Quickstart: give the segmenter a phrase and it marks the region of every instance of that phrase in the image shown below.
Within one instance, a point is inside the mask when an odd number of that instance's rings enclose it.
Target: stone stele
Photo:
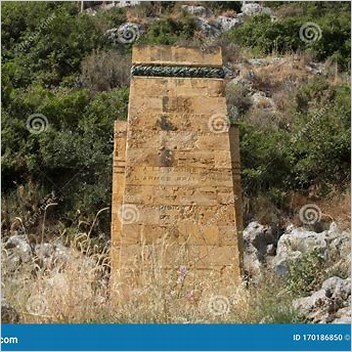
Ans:
[[[187,274],[193,281],[206,276],[211,272],[218,274],[223,281],[240,279],[242,264],[242,234],[239,139],[238,127],[228,121],[222,69],[223,65],[220,47],[206,53],[196,48],[159,46],[134,46],[132,57],[132,73],[127,121],[115,121],[112,205],[112,280],[114,287],[137,287],[157,272]]]

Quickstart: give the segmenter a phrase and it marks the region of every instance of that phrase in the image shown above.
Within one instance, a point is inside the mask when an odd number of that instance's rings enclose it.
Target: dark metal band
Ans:
[[[148,65],[132,65],[131,72],[132,76],[142,76],[165,77],[172,77],[205,78],[224,78],[225,74],[223,68],[205,67],[179,66]]]

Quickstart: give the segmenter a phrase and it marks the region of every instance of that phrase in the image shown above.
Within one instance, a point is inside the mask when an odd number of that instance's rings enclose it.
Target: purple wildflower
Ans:
[[[179,276],[177,280],[177,283],[182,283],[185,279],[187,273],[187,269],[186,266],[181,265],[179,269]]]

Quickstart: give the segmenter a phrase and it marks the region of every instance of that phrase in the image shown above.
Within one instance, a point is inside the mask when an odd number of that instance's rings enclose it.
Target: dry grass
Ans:
[[[295,5],[297,4],[288,4],[286,5],[281,7],[275,11],[275,15],[278,17],[283,19],[289,17],[296,16],[300,16],[302,15],[304,11],[303,9],[296,6]]]
[[[267,65],[261,66],[255,69],[255,73],[254,86],[256,90],[260,90],[262,91],[269,90],[274,93],[282,90],[287,91],[293,87],[306,81],[313,75],[308,73],[305,67],[305,57],[296,55],[286,55],[277,62],[270,63]]]
[[[112,50],[107,51],[98,51],[94,52],[83,60],[81,65],[82,69],[81,80],[84,86],[95,92],[108,91],[117,87],[125,87],[129,86],[131,61],[129,56],[123,56]]]
[[[234,10],[228,9],[230,10],[221,11],[221,16],[231,17],[235,17],[237,14],[238,13]]]
[[[257,284],[229,282],[225,287],[217,278],[217,273],[210,273],[202,280],[191,283],[192,271],[188,271],[184,279],[180,280],[180,274],[177,269],[168,272],[157,268],[151,268],[152,274],[148,276],[148,270],[144,271],[144,276],[148,278],[144,284],[129,290],[129,296],[122,301],[113,298],[119,297],[108,282],[109,262],[109,251],[105,250],[99,255],[86,252],[90,239],[81,235],[80,240],[72,244],[71,249],[72,257],[65,263],[52,263],[41,266],[36,258],[32,262],[20,264],[15,273],[7,271],[7,252],[3,250],[3,275],[4,291],[8,301],[20,314],[20,322],[25,323],[85,323],[89,322],[100,323],[227,323],[288,322],[297,321],[297,316],[291,307],[291,297],[284,293],[283,282],[272,275],[266,275]]]
[[[321,210],[323,216],[327,217],[339,224],[339,226],[342,230],[346,230],[350,229],[351,219],[351,196],[350,189],[348,189],[342,193],[339,191],[333,191],[324,199],[317,201],[316,203]]]
[[[296,214],[296,217],[292,219],[294,225],[301,226],[301,223],[297,215],[300,208],[307,204],[314,204],[320,209],[322,221],[329,224],[333,221],[336,222],[341,230],[347,230],[350,228],[351,216],[350,212],[351,206],[351,194],[349,188],[343,192],[340,190],[334,190],[324,197],[322,195],[323,190],[318,187],[311,187],[307,192],[303,193],[297,192],[293,192],[288,196],[289,200],[288,207],[292,215]]]
[[[80,322],[100,313],[106,291],[106,284],[104,287],[104,275],[107,259],[106,252],[99,255],[87,253],[87,242],[90,241],[86,235],[77,237],[79,241],[72,243],[69,260],[65,261],[52,257],[45,260],[36,256],[32,257],[32,262],[22,263],[17,267],[15,272],[9,270],[8,265],[11,261],[11,253],[3,248],[2,255],[2,281],[4,285],[5,296],[9,302],[20,314],[22,322],[27,323],[68,322]],[[86,252],[88,256],[82,253]]]
[[[132,6],[126,9],[126,14],[128,22],[137,23],[141,25],[146,25],[148,22],[148,17],[155,17],[160,16],[162,12],[162,8],[160,5],[156,4],[152,5],[151,3],[147,2],[143,2],[137,6]]]
[[[244,209],[243,211],[245,222],[249,222],[255,218],[259,223],[268,225],[273,226],[275,223],[278,227],[284,225],[285,218],[283,214],[282,210],[278,209],[277,205],[275,205],[273,201],[272,202],[266,194],[259,194],[258,196],[244,199]]]

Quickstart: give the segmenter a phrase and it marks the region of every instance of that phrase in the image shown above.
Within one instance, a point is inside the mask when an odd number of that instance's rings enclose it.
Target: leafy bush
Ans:
[[[345,185],[350,175],[350,158],[351,154],[350,143],[350,88],[347,86],[329,87],[325,81],[318,78],[309,83],[301,88],[297,95],[300,102],[297,106],[298,112],[296,116],[295,127],[291,137],[290,152],[292,159],[292,170],[294,177],[291,182],[294,187],[306,187],[311,184],[320,184],[328,187],[332,185]],[[313,101],[315,105],[311,106]]]
[[[105,30],[126,21],[126,10],[114,9],[92,16],[79,12],[79,4],[71,3],[49,2],[33,3],[2,3],[2,10],[2,94],[3,127],[2,132],[2,180],[5,188],[4,201],[11,196],[11,191],[16,187],[26,187],[32,183],[41,195],[56,192],[60,204],[54,209],[69,222],[76,217],[79,209],[81,218],[90,218],[102,207],[110,204],[110,196],[113,141],[113,123],[117,118],[125,119],[127,114],[129,71],[129,59],[130,47],[117,47],[111,52],[111,45],[104,34]],[[26,126],[28,118],[33,114],[43,114],[47,120],[45,131],[38,134],[30,133]],[[109,219],[106,215],[105,232],[109,230]],[[21,212],[12,216],[24,216],[25,209]],[[120,66],[123,61],[126,65]]]
[[[215,1],[213,2],[202,2],[203,5],[210,8],[211,9],[216,12],[226,10],[233,10],[237,12],[238,14],[241,10],[242,4],[240,1]]]
[[[308,82],[297,91],[290,128],[280,125],[276,128],[264,124],[264,116],[261,117],[256,125],[246,121],[246,115],[243,116],[240,124],[242,173],[245,193],[249,196],[255,196],[261,193],[265,193],[277,201],[284,199],[284,194],[291,190],[304,190],[313,185],[322,187],[325,194],[337,186],[342,190],[348,186],[350,174],[350,159],[351,153],[350,138],[351,134],[350,123],[350,88],[344,85],[332,87],[324,78],[319,77]],[[236,103],[242,106],[243,99],[237,94]]]
[[[346,257],[350,254],[342,254],[337,252],[332,248],[330,247],[327,258],[323,258],[321,254],[316,249],[304,254],[299,258],[289,263],[288,268],[288,275],[286,279],[288,290],[296,297],[306,296],[320,289],[323,282],[327,279],[333,276],[338,276],[342,278],[346,278],[350,276],[350,264]]]
[[[128,21],[126,14],[126,8],[123,8],[115,7],[108,10],[102,11],[98,11],[96,15],[95,16],[95,23],[98,28],[102,31],[105,31],[112,28],[117,28]]]
[[[229,32],[227,35],[234,43],[254,49],[254,53],[267,55],[273,52],[283,53],[297,50],[304,51],[308,50],[312,52],[317,60],[321,61],[330,58],[334,59],[343,69],[348,69],[350,61],[350,3],[345,3],[341,2],[332,4],[312,2],[306,4],[298,3],[289,5],[290,7],[293,15],[282,18],[277,21],[272,22],[269,15],[261,15],[255,16],[248,20],[241,26]],[[307,41],[303,41],[299,35],[301,27],[310,22],[312,22],[319,26],[322,36],[316,35],[317,40]],[[298,10],[303,10],[295,14],[292,10],[295,6]],[[282,7],[287,7],[285,3]]]
[[[323,259],[320,254],[315,249],[313,251],[303,255],[302,257],[289,264],[288,269],[288,275],[287,280],[288,288],[294,295],[299,296],[304,296],[315,290],[320,289],[323,279],[323,274],[322,270],[323,266]]]
[[[3,2],[2,7],[2,111],[3,115],[2,136],[2,161],[5,196],[19,185],[36,184],[43,194],[56,190],[61,192],[62,200],[57,208],[65,218],[73,219],[78,208],[82,217],[93,217],[98,208],[110,204],[113,120],[127,117],[130,45],[116,45],[109,42],[104,34],[107,29],[118,26],[127,21],[126,9],[116,9],[98,12],[95,17],[79,12],[79,4],[56,2]],[[328,190],[337,185],[343,188],[348,184],[350,169],[350,88],[344,85],[334,86],[322,77],[301,85],[294,100],[295,91],[290,91],[291,108],[287,115],[290,122],[281,125],[272,119],[275,115],[264,114],[257,108],[256,121],[246,118],[251,112],[250,92],[246,88],[227,86],[228,107],[236,107],[240,115],[242,172],[245,195],[251,197],[268,196],[275,204],[281,204],[289,190],[307,190],[311,185],[322,185]],[[268,16],[256,16],[246,20],[243,25],[215,39],[214,43],[223,47],[226,61],[240,62],[240,47],[248,47],[261,54],[291,50],[311,50],[318,60],[329,58],[344,67],[349,63],[350,4],[308,3],[283,3],[268,4],[274,9],[283,13],[278,22],[272,23]],[[144,22],[146,31],[139,39],[140,43],[157,44],[176,44],[195,41],[197,30],[195,18],[178,10],[177,5],[171,2],[167,4],[147,4],[135,10],[134,15],[157,14],[160,18],[150,23]],[[299,38],[299,28],[307,21],[317,22],[322,30],[322,39],[308,45]],[[48,123],[46,131],[40,134],[31,134],[26,127],[27,117],[38,113],[46,116]],[[237,10],[240,3],[211,3],[214,11]],[[265,76],[261,83],[270,84]],[[133,17],[132,9],[128,14]]]
[[[261,130],[252,125],[244,123],[240,123],[240,131],[241,141],[240,146],[241,150],[242,172],[245,191],[252,195],[258,194],[262,191],[277,187],[285,188],[286,184],[286,176],[290,174],[290,161],[287,154],[288,150],[286,143],[285,133],[281,131],[275,132],[271,132],[269,136],[267,131]]]
[[[292,307],[292,301],[294,297],[291,292],[288,292],[285,280],[274,274],[266,271],[256,284],[252,283],[249,287],[249,294],[251,298],[247,310],[249,314],[247,323],[268,323],[279,324],[298,323],[303,322],[298,311]]]
[[[251,18],[238,28],[229,32],[228,37],[236,44],[251,48],[257,53],[266,55],[276,51],[283,53],[284,52],[297,49],[300,43],[299,32],[300,25],[291,19],[284,22],[271,22],[270,15],[259,15]]]
[[[196,29],[196,24],[193,18],[189,16],[183,16],[181,19],[175,20],[171,18],[162,19],[154,21],[148,28],[147,32],[144,36],[140,38],[139,42],[145,44],[159,44],[170,45],[174,44],[179,41],[192,38]]]
[[[14,182],[21,184],[28,182],[40,183],[47,193],[54,191],[61,200],[57,209],[65,213],[68,218],[74,217],[74,212],[79,208],[82,218],[90,218],[101,208],[110,203],[113,141],[113,124],[115,119],[127,117],[128,89],[114,89],[109,92],[100,93],[94,97],[86,90],[74,90],[70,91],[62,90],[54,94],[42,88],[34,88],[21,96],[21,103],[18,114],[6,114],[3,118],[3,170],[2,177],[3,185],[10,189],[15,186]],[[26,120],[29,115],[38,112],[46,116],[48,121],[47,129],[39,134],[30,134],[26,128]]]

